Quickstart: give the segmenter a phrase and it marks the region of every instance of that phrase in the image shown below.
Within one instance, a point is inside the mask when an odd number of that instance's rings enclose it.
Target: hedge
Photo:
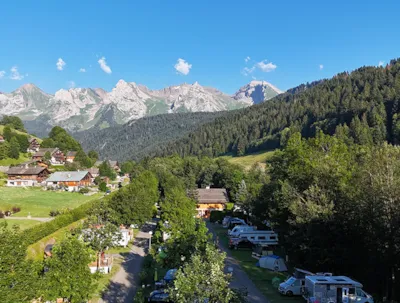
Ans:
[[[87,216],[88,210],[94,206],[99,200],[94,201],[90,201],[68,212],[58,216],[53,220],[45,223],[39,224],[28,229],[22,232],[22,234],[26,245],[30,245],[49,235],[66,226]]]

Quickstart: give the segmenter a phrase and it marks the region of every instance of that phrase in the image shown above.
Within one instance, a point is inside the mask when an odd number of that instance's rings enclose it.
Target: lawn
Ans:
[[[97,199],[99,195],[86,196],[78,193],[65,192],[45,191],[40,188],[24,188],[0,187],[0,210],[4,211],[9,210],[14,206],[20,207],[21,211],[14,216],[24,217],[28,216],[29,212],[32,217],[49,217],[49,212],[52,210],[61,210],[67,208],[72,209],[90,200]]]
[[[273,155],[274,151],[269,151],[265,152],[262,152],[250,154],[243,156],[239,157],[235,157],[231,155],[222,156],[221,158],[227,159],[230,163],[236,164],[241,166],[247,169],[251,168],[254,164],[258,163],[259,164],[263,167],[265,168],[265,164],[268,159]]]
[[[8,158],[0,160],[0,166],[5,166],[16,165],[27,161],[31,159],[26,155],[28,154],[20,153],[20,155],[18,159]]]
[[[46,246],[51,240],[55,240],[55,242],[59,242],[64,239],[70,230],[75,228],[79,226],[80,223],[81,225],[82,220],[79,220],[65,227],[60,229],[53,233],[43,238],[39,241],[27,247],[27,258],[33,260],[42,260],[44,256],[44,250]]]
[[[276,277],[280,278],[282,281],[286,279],[287,275],[286,274],[276,273],[263,268],[257,267],[256,264],[257,260],[251,256],[251,250],[241,249],[243,250],[229,250],[232,257],[239,261],[242,268],[260,291],[266,296],[270,303],[298,303],[303,301],[301,297],[287,297],[280,295],[278,291],[272,286],[272,279]],[[222,226],[213,224],[214,230],[218,236],[221,244],[226,248],[228,248],[228,244],[227,229],[222,228]]]
[[[2,223],[5,221],[7,222],[8,228],[12,228],[14,225],[18,225],[21,230],[24,230],[32,227],[36,225],[41,223],[40,221],[27,219],[21,220],[10,219],[4,220],[6,219],[0,219],[0,223]]]

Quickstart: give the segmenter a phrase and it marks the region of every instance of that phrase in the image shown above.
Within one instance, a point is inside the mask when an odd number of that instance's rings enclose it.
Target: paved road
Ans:
[[[5,217],[5,219],[22,220],[34,220],[42,222],[46,222],[50,221],[54,219],[54,217],[30,217],[32,218],[24,217],[19,217],[11,216],[9,217]]]
[[[227,257],[225,262],[227,267],[233,267],[233,279],[230,285],[235,288],[247,288],[248,294],[247,298],[249,303],[268,303],[269,301],[265,297],[258,289],[243,270],[241,268],[238,261],[233,258],[229,250],[225,248],[219,243],[219,248],[227,253]],[[207,222],[207,226],[210,231],[215,238],[215,233],[213,229],[213,223]]]
[[[137,235],[134,241],[134,243],[130,252],[123,262],[120,269],[112,279],[107,291],[99,302],[102,303],[132,303],[138,284],[139,275],[144,257],[148,251],[149,238],[150,236],[148,232],[155,229],[155,223],[150,223],[145,225]]]

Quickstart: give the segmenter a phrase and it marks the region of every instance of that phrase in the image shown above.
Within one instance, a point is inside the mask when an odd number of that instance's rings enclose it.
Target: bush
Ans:
[[[0,218],[4,218],[5,216],[5,215],[1,210],[0,212]]]
[[[234,203],[227,203],[226,205],[226,209],[227,211],[231,211],[233,209],[234,205]]]
[[[12,211],[13,213],[17,213],[20,212],[21,208],[19,207],[14,206],[13,208],[12,206]]]
[[[141,303],[145,302],[144,290],[142,288],[138,288],[138,289],[135,295],[133,302],[136,303]]]
[[[107,184],[105,182],[101,182],[99,185],[99,190],[103,192],[106,192],[107,190]]]
[[[51,210],[49,214],[51,217],[55,217],[61,214],[62,213],[58,210]]]
[[[224,211],[211,211],[210,216],[210,222],[214,222],[219,221],[221,222],[226,215],[226,212]]]
[[[85,187],[83,189],[82,187],[79,191],[79,193],[84,194],[90,193],[89,192],[89,188]]]

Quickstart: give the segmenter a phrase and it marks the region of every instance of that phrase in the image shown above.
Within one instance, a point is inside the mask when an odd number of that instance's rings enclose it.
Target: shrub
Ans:
[[[6,217],[11,216],[12,212],[11,214],[11,211],[8,210],[4,212],[5,216],[8,216]]]
[[[105,182],[101,182],[99,185],[99,190],[103,192],[106,192],[107,190],[107,184]]]
[[[49,214],[51,217],[55,217],[61,214],[62,213],[58,210],[51,210]]]
[[[20,212],[21,208],[20,210],[20,207],[18,207],[14,206],[13,208],[12,206],[12,211],[13,213],[17,213]]]
[[[227,203],[226,206],[226,210],[229,211],[233,209],[234,205],[234,203]]]
[[[0,218],[4,218],[5,216],[5,215],[1,210],[0,212]]]
[[[136,293],[133,301],[135,303],[141,303],[145,302],[144,291],[142,288],[139,288]]]
[[[79,191],[79,193],[84,194],[90,193],[89,192],[89,188],[85,187],[83,189],[82,187]]]

